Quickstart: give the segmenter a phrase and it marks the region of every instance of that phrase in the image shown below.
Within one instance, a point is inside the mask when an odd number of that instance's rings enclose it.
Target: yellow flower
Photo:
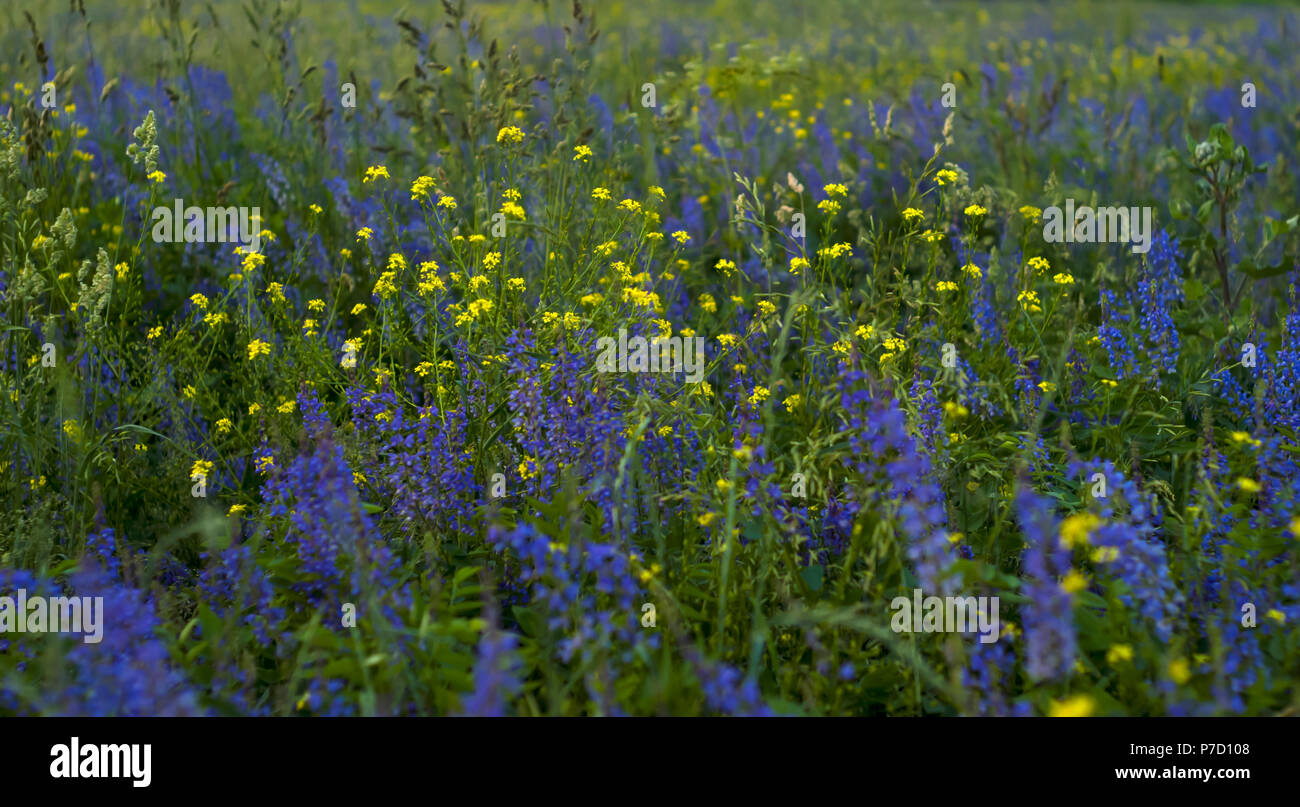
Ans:
[[[935,287],[937,291],[944,292],[954,292],[959,290],[959,286],[955,282],[947,281],[939,281]]]
[[[518,467],[518,471],[521,477],[526,480],[534,477],[538,474],[537,461],[533,458],[526,455]]]
[[[1091,696],[1086,694],[1071,695],[1062,701],[1052,700],[1048,713],[1048,717],[1089,717],[1094,713],[1096,705],[1095,699]]]
[[[935,180],[937,185],[942,186],[952,182],[957,182],[958,176],[956,172],[950,169],[944,169],[937,172]]]
[[[711,294],[704,293],[699,296],[699,303],[704,310],[709,313],[715,313],[717,310],[717,304]]]
[[[148,331],[147,336],[147,340],[152,340],[161,336],[163,330],[161,326],[155,326]]]
[[[1058,273],[1053,276],[1054,282],[1059,285],[1072,285],[1075,281],[1072,275],[1068,273]]]
[[[147,175],[147,179],[157,184],[161,184],[165,180],[167,175],[163,172],[159,170],[156,170]]]
[[[852,248],[847,242],[840,242],[828,247],[819,249],[817,254],[823,256],[827,256],[831,259],[837,259],[845,255],[852,255]]]
[[[363,184],[372,181],[382,178],[386,179],[391,178],[387,169],[385,166],[371,166],[366,169],[366,174],[363,180]]]
[[[1176,684],[1182,685],[1188,682],[1191,677],[1190,665],[1187,659],[1183,658],[1177,658],[1169,662],[1168,667],[1168,673],[1170,677]]]
[[[592,152],[591,148],[585,145],[579,145],[574,147],[574,155],[573,160],[585,162],[592,156]]]
[[[229,508],[228,512],[228,516],[232,516],[237,515],[243,513],[246,509],[246,505],[242,504],[234,504]]]
[[[1091,556],[1094,563],[1110,563],[1114,561],[1118,558],[1119,552],[1118,548],[1113,546],[1106,546],[1095,548]]]
[[[192,479],[201,477],[205,478],[210,474],[213,467],[213,463],[202,459],[198,459],[193,463],[190,476]]]
[[[1126,644],[1115,644],[1110,647],[1107,652],[1106,659],[1110,665],[1115,666],[1122,662],[1132,661],[1134,654],[1131,646]]]
[[[1045,259],[1037,256],[1030,258],[1027,262],[1027,264],[1030,268],[1035,270],[1040,275],[1050,269],[1050,263]]]
[[[356,232],[358,242],[363,240],[368,241],[373,235],[373,230],[369,227],[363,227]]]
[[[434,186],[434,181],[431,177],[425,176],[420,176],[412,185],[410,191],[412,200],[417,201],[421,199],[428,199],[430,190]]]
[[[1055,390],[1057,386],[1053,383],[1048,381],[1041,381],[1037,386],[1045,393],[1049,393]]]
[[[966,207],[964,210],[965,215],[969,217],[979,217],[987,214],[987,209],[977,204],[973,204]]]
[[[770,392],[766,387],[760,386],[755,386],[749,399],[751,405],[756,407],[764,401],[770,396]]]
[[[810,268],[810,263],[805,257],[795,257],[790,259],[790,271],[792,275],[799,275],[801,272]]]
[[[1102,520],[1096,514],[1084,512],[1071,515],[1061,522],[1061,541],[1062,545],[1072,548],[1087,546],[1089,542],[1089,535],[1091,531],[1101,524]]]
[[[594,201],[609,201],[612,197],[609,191],[603,187],[597,187],[593,189],[591,196]]]
[[[264,473],[270,470],[274,467],[274,458],[269,455],[258,457],[255,461],[255,470],[260,473]]]
[[[1256,493],[1260,491],[1261,487],[1255,480],[1247,477],[1239,477],[1237,480],[1237,486],[1243,491],[1247,493]]]
[[[1019,208],[1019,213],[1026,219],[1032,222],[1038,222],[1042,213],[1042,209],[1032,206],[1026,205]]]
[[[1076,570],[1072,570],[1061,580],[1061,586],[1066,592],[1073,593],[1083,590],[1087,587],[1088,583],[1087,578]]]
[[[233,423],[227,418],[220,418],[215,425],[216,431],[219,436],[231,431],[233,427]]]
[[[496,140],[498,144],[518,144],[522,142],[524,138],[524,133],[519,127],[513,126],[500,128]]]
[[[277,411],[282,414],[288,414],[293,412],[295,408],[295,400],[284,400],[277,406]]]
[[[794,394],[787,397],[783,402],[784,406],[786,407],[787,411],[791,413],[802,404],[802,397],[798,394]]]
[[[386,271],[381,274],[372,290],[373,294],[381,299],[386,299],[397,293],[397,288],[394,282],[397,273],[390,271]]]
[[[961,271],[973,279],[979,279],[983,277],[983,273],[981,268],[972,263],[968,263],[961,268]]]
[[[1234,443],[1245,443],[1250,446],[1257,448],[1262,445],[1262,441],[1252,438],[1249,433],[1242,431],[1234,431],[1229,435]]]
[[[261,355],[269,355],[270,351],[270,344],[259,339],[254,339],[248,345],[248,357],[250,361],[255,359]]]

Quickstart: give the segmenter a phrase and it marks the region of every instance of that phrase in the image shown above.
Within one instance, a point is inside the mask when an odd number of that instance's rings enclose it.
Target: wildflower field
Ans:
[[[690,3],[102,2],[17,0],[0,22],[0,715],[1274,715],[1300,712],[1300,209],[1300,14],[1283,7],[1166,3]],[[99,603],[97,622],[68,630],[68,602]]]

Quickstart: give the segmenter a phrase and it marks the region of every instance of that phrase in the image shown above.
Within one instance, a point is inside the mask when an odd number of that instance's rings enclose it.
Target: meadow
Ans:
[[[1300,711],[1300,266],[1297,262],[1300,16],[1284,7],[1164,3],[612,3],[179,2],[22,2],[0,17],[0,715],[891,716],[1281,715]],[[99,640],[31,622],[23,601],[79,596],[99,605]],[[953,628],[924,597],[998,603],[983,631]],[[1081,231],[1072,211],[1097,210]]]

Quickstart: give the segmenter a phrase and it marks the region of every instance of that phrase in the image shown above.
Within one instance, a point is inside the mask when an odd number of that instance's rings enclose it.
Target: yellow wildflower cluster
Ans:
[[[373,294],[381,299],[386,299],[397,294],[397,288],[395,282],[396,272],[392,271],[386,271],[381,274],[373,289]]]
[[[1018,293],[1017,301],[1027,310],[1031,312],[1041,312],[1041,302],[1037,293],[1032,290],[1026,290]]]
[[[509,145],[521,143],[525,137],[524,133],[519,127],[513,126],[500,128],[496,140],[498,144],[505,144]]]
[[[493,309],[494,305],[492,301],[488,299],[477,299],[470,302],[464,311],[458,314],[455,320],[455,325],[458,327],[475,322],[483,314]]]
[[[852,255],[852,250],[850,245],[845,242],[840,242],[829,247],[825,247],[818,250],[818,255],[827,257],[831,259],[837,259],[846,255]]]

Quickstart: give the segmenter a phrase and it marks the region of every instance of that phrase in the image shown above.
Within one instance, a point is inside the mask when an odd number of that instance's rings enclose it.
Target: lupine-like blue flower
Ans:
[[[1106,522],[1092,531],[1090,542],[1098,547],[1106,547],[1113,551],[1102,556],[1112,558],[1099,564],[1115,580],[1122,583],[1126,592],[1119,597],[1122,602],[1149,620],[1156,635],[1163,641],[1170,641],[1176,618],[1182,613],[1183,596],[1171,578],[1164,546],[1158,532],[1158,511],[1132,480],[1128,479],[1109,462],[1076,463],[1069,465],[1070,476],[1092,479],[1094,474],[1101,473],[1106,481],[1108,496],[1099,500],[1099,514]]]
[[[519,638],[511,633],[493,629],[484,633],[478,645],[478,659],[474,669],[474,689],[463,701],[463,713],[468,716],[502,717],[506,715],[506,704],[520,689],[521,683],[518,677],[519,660],[516,653]]]
[[[1025,654],[1025,669],[1034,681],[1063,679],[1071,673],[1077,650],[1077,640],[1073,620],[1072,595],[1064,589],[1059,581],[1070,570],[1070,556],[1059,540],[1059,525],[1049,501],[1023,485],[1016,496],[1016,511],[1028,545],[1021,562],[1026,581],[1024,593],[1028,600],[1021,609]]]
[[[919,450],[916,439],[907,432],[905,416],[895,399],[887,396],[874,396],[865,373],[845,370],[838,379],[841,407],[853,460],[846,459],[845,464],[862,475],[870,486],[883,488],[878,497],[891,502],[896,511],[902,531],[909,539],[905,555],[914,566],[923,589],[944,596],[952,592],[955,582],[943,576],[953,556],[947,533],[945,506],[942,490],[933,480],[933,469],[927,456]]]

